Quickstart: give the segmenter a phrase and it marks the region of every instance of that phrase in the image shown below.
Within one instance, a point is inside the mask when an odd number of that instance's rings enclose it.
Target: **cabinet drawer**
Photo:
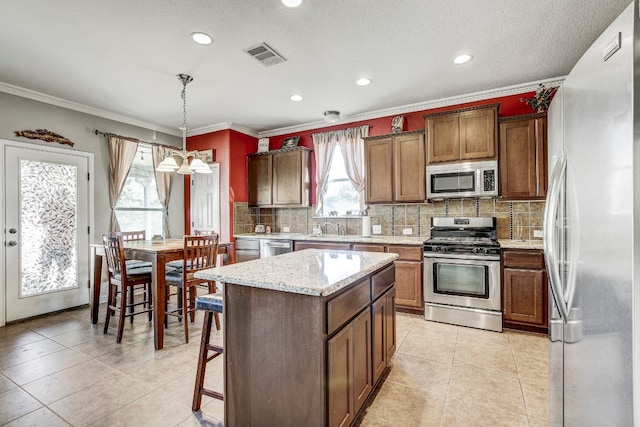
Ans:
[[[524,268],[533,269],[544,269],[544,257],[541,251],[534,250],[530,251],[516,250],[503,251],[503,266],[506,267]]]
[[[369,277],[355,284],[352,288],[327,302],[327,332],[329,335],[337,330],[360,311],[363,308],[371,302],[370,296]]]
[[[399,260],[414,261],[423,261],[423,246],[392,246],[388,246],[388,252],[395,253],[399,255]]]
[[[379,252],[385,252],[385,246],[383,245],[371,244],[360,244],[357,243],[353,244],[353,250],[356,251]]]
[[[372,300],[374,300],[393,284],[395,281],[395,268],[393,264],[385,269],[373,275],[371,279],[371,288]]]

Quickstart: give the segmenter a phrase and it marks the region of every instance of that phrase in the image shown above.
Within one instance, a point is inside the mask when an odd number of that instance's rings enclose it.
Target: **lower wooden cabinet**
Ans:
[[[548,287],[542,250],[515,250],[503,249],[502,254],[502,276],[504,303],[503,315],[504,321],[504,326],[509,328],[531,330],[546,333],[548,328]]]
[[[370,279],[362,280],[350,289],[327,302],[327,331],[330,337],[327,342],[327,389],[328,425],[332,427],[337,426],[348,426],[352,424],[387,367],[396,349],[396,333],[394,273],[394,267],[390,266],[373,274]],[[354,307],[359,307],[354,313]]]
[[[347,426],[351,424],[356,414],[365,402],[373,387],[371,364],[371,311],[368,307],[332,338],[328,342],[328,372],[329,426]]]
[[[396,335],[395,314],[396,289],[391,289],[378,299],[374,303],[372,307],[372,322],[373,352],[372,356],[373,370],[373,383],[376,384],[383,373],[395,351],[396,347]]]

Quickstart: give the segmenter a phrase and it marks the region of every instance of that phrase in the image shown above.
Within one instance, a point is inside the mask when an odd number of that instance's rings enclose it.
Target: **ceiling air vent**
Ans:
[[[245,49],[244,51],[259,62],[265,66],[270,66],[278,64],[287,60],[279,54],[266,43],[262,43],[255,46]]]

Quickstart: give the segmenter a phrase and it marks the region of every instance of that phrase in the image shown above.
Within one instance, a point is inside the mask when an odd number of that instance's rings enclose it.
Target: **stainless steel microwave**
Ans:
[[[495,159],[491,161],[469,162],[429,166],[426,167],[427,198],[432,199],[459,198],[468,197],[498,197],[498,163]]]

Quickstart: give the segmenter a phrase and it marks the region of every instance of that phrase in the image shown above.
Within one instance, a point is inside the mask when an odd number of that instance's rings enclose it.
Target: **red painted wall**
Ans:
[[[187,148],[190,150],[215,149],[215,159],[220,165],[221,231],[221,240],[228,241],[233,237],[233,202],[247,202],[246,161],[247,154],[256,152],[258,139],[233,130],[225,130],[192,137],[187,138]],[[534,113],[531,107],[519,98],[531,98],[536,92],[527,92],[520,94],[502,97],[403,114],[404,118],[404,131],[419,130],[425,128],[424,115],[445,111],[449,111],[461,108],[499,103],[499,117],[506,117]],[[290,136],[300,136],[299,145],[313,149],[312,134],[366,125],[370,126],[369,135],[374,136],[387,134],[391,132],[391,116],[375,119],[336,125],[318,129],[275,136],[270,138],[270,151],[281,148],[283,140]],[[190,232],[190,215],[189,208],[190,204],[189,181],[185,179],[185,233]],[[315,188],[316,184],[315,171],[315,157],[312,155],[312,204],[316,202]],[[224,206],[224,200],[228,200],[228,210]]]
[[[197,150],[214,149],[214,162],[220,163],[220,198],[221,204],[220,241],[230,241],[233,236],[233,202],[247,202],[246,163],[246,155],[257,150],[257,139],[233,130],[225,130],[187,138],[187,150]],[[191,221],[190,216],[190,181],[186,178],[184,182],[185,205],[184,209],[185,221],[185,234],[189,234]]]

